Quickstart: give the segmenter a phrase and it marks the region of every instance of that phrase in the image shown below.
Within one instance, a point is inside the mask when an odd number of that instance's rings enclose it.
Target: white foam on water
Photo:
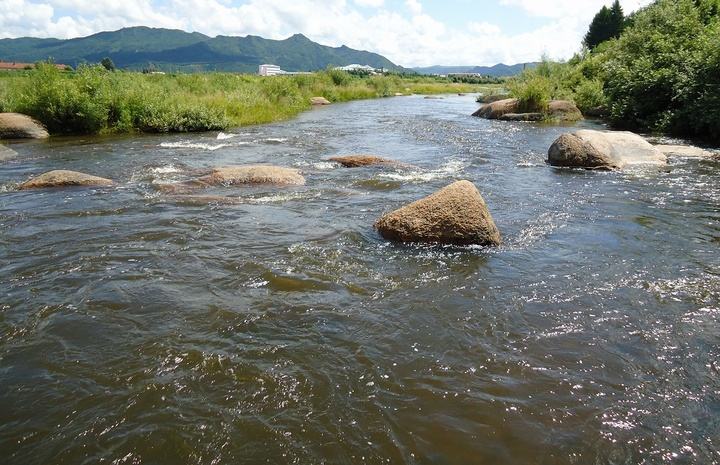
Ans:
[[[288,141],[288,138],[266,138],[265,141],[270,142],[283,143]]]
[[[182,170],[175,166],[171,164],[170,165],[160,166],[162,167],[157,167],[152,169],[151,172],[157,174],[168,174],[181,172]]]
[[[216,145],[204,143],[182,142],[165,142],[160,144],[160,147],[165,148],[172,148],[195,149],[199,149],[213,151],[226,147],[230,146],[230,144],[216,144]]]
[[[291,193],[276,194],[260,197],[248,199],[247,200],[248,203],[266,204],[269,203],[279,203],[287,201],[305,199],[313,198],[318,196],[320,194],[315,194],[299,192]]]
[[[222,132],[221,132],[217,135],[216,139],[219,140],[225,140],[237,137],[240,134],[230,134]]]
[[[446,163],[436,170],[419,170],[417,169],[409,171],[382,173],[380,177],[397,181],[414,182],[425,182],[450,177],[460,173],[464,170],[468,163],[461,160],[451,160]]]

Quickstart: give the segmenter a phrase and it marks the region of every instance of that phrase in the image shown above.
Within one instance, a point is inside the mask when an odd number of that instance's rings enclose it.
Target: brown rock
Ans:
[[[558,100],[549,102],[547,109],[543,111],[525,112],[521,112],[520,104],[518,99],[504,99],[485,104],[472,115],[475,116],[490,119],[496,119],[510,121],[535,121],[546,119],[567,122],[582,119],[582,114],[578,108],[571,102]]]
[[[474,185],[468,181],[458,181],[423,199],[419,200],[383,216],[373,225],[385,239],[394,241],[468,245],[472,244],[485,245],[500,245],[500,234],[482,197]]]
[[[577,121],[583,119],[582,113],[581,112],[574,103],[562,100],[553,100],[548,105],[547,113],[549,114],[550,118],[562,121]]]
[[[498,119],[502,116],[509,113],[519,113],[519,103],[518,99],[509,99],[504,99],[485,104],[472,115],[475,116],[490,119]]]
[[[384,158],[372,155],[349,155],[347,156],[338,156],[329,158],[328,161],[331,161],[339,163],[345,167],[351,168],[375,165],[384,165],[407,166],[394,160]]]
[[[15,113],[0,113],[0,139],[12,139],[27,138],[38,139],[50,137],[47,130],[37,121],[26,115]]]
[[[226,185],[249,184],[303,185],[305,184],[305,179],[297,169],[268,165],[246,165],[244,166],[231,166],[215,168],[211,173],[205,176],[198,178],[196,182],[202,185]]]
[[[621,169],[628,165],[645,164],[665,164],[668,158],[640,136],[629,132],[609,132],[589,130],[581,130],[574,133],[563,134],[553,143],[548,152],[548,162],[554,166],[577,167],[608,170]]]
[[[112,180],[79,172],[64,170],[54,170],[40,175],[22,184],[18,188],[22,190],[40,188],[76,186],[109,186],[115,184]]]
[[[323,97],[317,96],[319,97],[312,97],[310,101],[312,106],[313,105],[318,106],[326,105],[330,105],[331,103],[330,101]]]

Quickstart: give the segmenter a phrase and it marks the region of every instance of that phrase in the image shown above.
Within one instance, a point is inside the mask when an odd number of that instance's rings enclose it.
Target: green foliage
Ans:
[[[35,70],[0,74],[0,110],[21,112],[31,115],[46,125],[52,134],[74,133],[173,132],[219,130],[234,126],[271,122],[289,118],[310,107],[310,97],[323,96],[335,102],[388,96],[398,92],[437,93],[452,93],[484,90],[489,87],[454,83],[438,78],[413,75],[404,77],[393,75],[364,77],[330,71],[304,75],[265,77],[224,73],[186,74],[147,74],[128,72],[110,72],[100,65],[79,67],[76,72],[63,72],[48,64],[40,64]]]
[[[552,97],[552,81],[547,77],[534,71],[522,74],[520,79],[511,80],[508,85],[511,95],[519,100],[520,111],[525,112],[542,112],[547,108],[548,104]]]
[[[720,90],[717,86],[718,62],[714,59],[718,45],[718,28],[720,24],[717,17],[705,24],[700,10],[694,0],[660,0],[636,15],[633,26],[626,31],[613,48],[606,51],[608,58],[605,68],[605,90],[611,102],[611,119],[617,125],[631,128],[713,135],[720,123],[720,115],[701,115],[696,112],[707,113],[707,104],[717,100]]]
[[[114,62],[108,57],[106,57],[102,59],[100,63],[106,70],[111,71],[115,71],[116,69]]]
[[[352,80],[352,76],[348,72],[341,70],[330,68],[326,72],[332,80],[333,84],[337,86],[347,86]]]
[[[610,122],[616,127],[637,130],[663,132],[720,141],[720,29],[720,0],[657,0],[649,6],[633,14],[619,38],[601,43],[591,51],[586,50],[566,63],[553,63],[546,60],[535,69],[527,71],[511,82],[510,88],[513,95],[519,98],[531,100],[549,89],[550,99],[572,99],[582,111],[594,110],[600,107],[608,111]]]
[[[573,99],[578,108],[583,112],[592,111],[603,108],[607,105],[607,98],[604,93],[603,82],[598,79],[593,80],[582,80],[575,90]]]

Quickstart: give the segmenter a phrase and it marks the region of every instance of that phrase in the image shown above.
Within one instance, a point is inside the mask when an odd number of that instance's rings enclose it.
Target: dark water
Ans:
[[[476,107],[471,97],[427,100],[418,97],[349,103],[312,111],[290,122],[238,130],[224,138],[218,134],[69,139],[12,145],[19,157],[0,166],[0,461],[4,464],[496,464],[716,464],[720,458],[720,161],[675,158],[668,169],[610,173],[558,170],[543,164],[547,147],[565,128],[494,122],[468,117]],[[382,213],[459,179],[473,180],[485,197],[505,240],[500,249],[401,246],[385,243],[371,227]],[[235,205],[170,200],[157,193],[154,182],[182,179],[186,168],[259,162],[302,168],[309,182],[303,188],[232,188],[210,192],[238,197]],[[13,184],[34,174],[60,167],[118,179],[117,188],[13,191]],[[338,168],[322,160],[331,155],[362,152],[385,155],[420,167],[414,171]]]

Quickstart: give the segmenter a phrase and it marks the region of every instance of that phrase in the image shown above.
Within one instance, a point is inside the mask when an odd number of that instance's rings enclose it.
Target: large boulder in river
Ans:
[[[347,168],[352,168],[378,165],[405,166],[405,165],[397,161],[372,155],[348,155],[346,156],[337,156],[329,158],[328,161],[332,161],[338,163]]]
[[[515,114],[519,113],[519,100],[510,98],[511,99],[505,99],[499,100],[485,104],[472,115],[474,116],[489,119],[498,119],[504,115],[511,113]]]
[[[270,165],[244,165],[239,166],[233,166],[219,167],[212,170],[208,175],[198,178],[197,182],[204,185],[226,185],[249,184],[301,185],[305,185],[305,179],[297,169],[283,167]]]
[[[318,97],[312,97],[310,101],[312,105],[316,106],[329,105],[332,103],[331,102],[325,98],[320,96],[316,96]]]
[[[26,115],[15,113],[0,113],[0,139],[16,139],[25,138],[40,139],[49,137],[47,130],[37,121]]]
[[[383,216],[373,225],[384,238],[395,241],[465,245],[500,245],[500,234],[481,195],[475,186],[470,181],[458,181],[425,198],[419,200]]]
[[[80,172],[65,170],[56,170],[44,173],[20,185],[18,189],[23,190],[40,188],[79,186],[109,186],[115,184],[112,180]]]
[[[563,134],[553,143],[548,152],[548,162],[553,166],[575,167],[610,170],[623,168],[628,165],[646,164],[661,165],[667,162],[666,156],[640,136],[630,132],[613,132],[590,130],[581,130],[576,132]]]
[[[475,116],[490,119],[494,119],[510,121],[536,121],[540,119],[546,119],[558,121],[576,121],[582,119],[582,114],[578,108],[572,102],[560,100],[555,100],[550,102],[545,110],[534,109],[534,111],[526,111],[529,109],[522,109],[519,99],[505,99],[485,104],[472,115]]]

